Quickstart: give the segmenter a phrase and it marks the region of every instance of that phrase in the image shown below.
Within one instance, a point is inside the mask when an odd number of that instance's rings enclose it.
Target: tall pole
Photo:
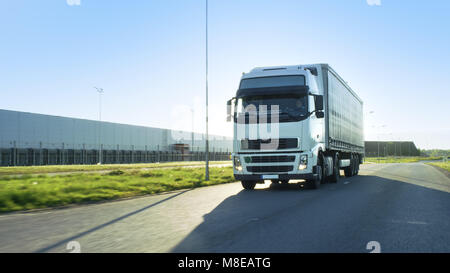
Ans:
[[[377,134],[377,144],[378,146],[379,147],[379,137]],[[369,115],[373,114],[376,112],[374,111],[369,111]],[[377,157],[379,157],[379,152],[378,152]],[[371,126],[374,127],[374,126],[375,125]],[[380,149],[378,148],[378,150]]]
[[[380,149],[379,148],[380,144],[380,140],[379,135],[377,136],[378,142],[377,140],[378,146],[378,150],[377,154],[378,162],[380,161]]]
[[[205,180],[209,182],[209,145],[208,124],[208,0],[206,0],[206,142],[205,153],[206,155],[205,159],[206,163],[205,174]]]
[[[396,149],[397,143],[395,139],[394,141],[394,147],[395,153],[394,154],[396,158],[397,155],[397,147]]]
[[[191,108],[192,119],[191,123],[192,122],[191,143],[191,150],[193,153],[194,149],[194,108]]]
[[[97,91],[99,94],[99,160],[98,164],[102,164],[102,152],[101,135],[101,97],[104,92],[102,88],[93,87],[97,90]]]

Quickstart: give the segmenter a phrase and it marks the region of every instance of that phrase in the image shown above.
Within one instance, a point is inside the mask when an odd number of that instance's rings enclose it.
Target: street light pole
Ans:
[[[377,159],[379,163],[380,160],[380,134],[377,130]],[[377,129],[378,127],[382,128],[386,127],[386,125],[378,126],[373,125],[372,128],[376,128]],[[372,110],[372,111],[369,112],[370,115],[375,113],[376,112]]]
[[[393,137],[394,143],[394,155],[396,158],[397,154],[397,147],[396,149],[397,145],[396,137]]]
[[[101,135],[101,97],[104,92],[102,88],[94,87],[97,91],[99,95],[99,160],[98,164],[102,165],[102,152]]]
[[[192,121],[191,119],[192,124],[190,125],[192,125],[191,134],[191,150],[193,153],[194,149],[194,108],[191,108],[191,115],[192,115],[191,117]]]
[[[379,159],[380,155],[380,154],[379,150],[380,152],[379,145],[380,139],[378,134],[377,136],[377,141],[378,139],[377,144],[377,148],[378,146],[377,150],[378,150],[377,154],[378,162],[380,161],[380,157]]]
[[[386,143],[384,146],[384,157],[386,157]],[[385,128],[386,126],[387,125],[382,125],[381,128]]]
[[[205,159],[206,163],[205,170],[205,180],[209,182],[209,144],[208,123],[208,0],[206,0],[206,136]]]
[[[369,111],[369,115],[376,113],[374,112],[376,111],[371,110],[373,111]],[[379,138],[377,134],[377,141],[378,139],[377,143],[378,147],[379,145],[378,141],[379,143]],[[378,153],[377,157],[378,155],[379,157],[379,152]],[[372,127],[374,127],[373,125]],[[379,150],[379,148],[377,149]]]
[[[380,161],[380,134],[381,133],[377,132],[377,145],[378,149],[377,147],[378,153],[377,151],[378,155],[378,161]],[[384,156],[386,156],[386,144],[384,147]],[[379,126],[379,128],[385,128],[386,126],[387,125],[383,125]],[[378,128],[378,126],[373,126],[376,128]]]

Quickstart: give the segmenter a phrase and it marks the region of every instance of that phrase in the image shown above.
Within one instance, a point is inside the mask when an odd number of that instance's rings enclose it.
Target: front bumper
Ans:
[[[316,174],[310,173],[307,173],[303,174],[279,174],[277,180],[298,180],[302,179],[307,180],[313,179],[318,175]],[[235,179],[241,181],[249,180],[254,181],[261,181],[270,178],[265,178],[263,177],[267,175],[259,174],[234,174]]]
[[[234,165],[238,164],[233,160],[234,177],[237,180],[243,181],[248,180],[256,181],[273,180],[297,180],[301,179],[308,180],[313,179],[317,176],[314,171],[312,153],[310,152],[289,153],[277,152],[272,153],[263,153],[241,154],[233,154],[233,158],[238,158],[240,170],[236,169]],[[299,169],[300,159],[301,155],[306,155],[308,159],[307,167],[304,169]],[[294,159],[278,158],[276,157],[294,157]],[[255,160],[259,158],[259,162]]]

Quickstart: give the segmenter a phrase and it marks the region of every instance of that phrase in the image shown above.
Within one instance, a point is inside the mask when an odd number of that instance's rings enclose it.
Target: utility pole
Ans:
[[[380,161],[380,134],[381,133],[377,132],[377,136],[378,142],[377,140],[378,146],[378,161]],[[383,125],[379,126],[379,128],[385,128],[386,126],[387,125]],[[384,147],[384,150],[386,150],[386,144]],[[384,151],[384,157],[385,155],[386,151],[385,153]]]
[[[208,0],[206,0],[206,139],[205,156],[206,165],[205,172],[205,181],[209,181],[209,145],[208,124]]]
[[[191,138],[191,150],[193,153],[194,149],[194,108],[191,108],[192,119],[192,123]]]
[[[377,154],[378,162],[380,161],[380,147],[379,149],[380,143],[379,136],[377,136],[378,142],[377,140],[378,147],[377,151],[378,150]]]
[[[394,151],[395,158],[397,155],[397,150],[396,145],[397,147],[397,143],[398,142],[394,141],[394,149],[395,153]]]
[[[99,160],[98,164],[102,165],[102,151],[101,134],[101,97],[104,92],[102,88],[94,87],[97,91],[99,95]]]

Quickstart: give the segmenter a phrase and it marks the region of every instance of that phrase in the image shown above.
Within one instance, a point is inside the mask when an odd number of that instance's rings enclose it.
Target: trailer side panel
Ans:
[[[327,101],[327,114],[326,129],[328,137],[327,145],[329,149],[350,152],[364,153],[363,118],[363,104],[361,100],[340,77],[337,73],[328,66],[323,69],[323,74],[326,78],[326,86],[323,87],[326,94],[325,98]]]

